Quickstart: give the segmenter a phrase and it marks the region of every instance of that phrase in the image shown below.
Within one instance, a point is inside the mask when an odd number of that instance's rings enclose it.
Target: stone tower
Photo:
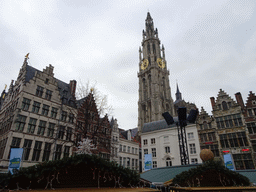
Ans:
[[[140,133],[144,123],[146,123],[163,119],[162,113],[167,111],[172,115],[174,114],[173,101],[171,96],[171,92],[169,80],[169,70],[167,70],[167,63],[165,59],[165,55],[164,46],[160,47],[160,41],[158,37],[158,30],[154,28],[153,19],[148,11],[147,16],[145,23],[146,30],[142,32],[143,39],[142,42],[142,47],[139,48],[139,70],[138,74],[139,82],[139,90],[138,113],[138,128]]]

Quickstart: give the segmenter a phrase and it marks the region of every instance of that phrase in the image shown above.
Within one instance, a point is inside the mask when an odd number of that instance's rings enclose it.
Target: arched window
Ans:
[[[142,81],[143,83],[143,92],[144,100],[148,99],[147,98],[147,94],[146,83],[146,81],[144,77]]]
[[[222,103],[222,106],[223,110],[227,110],[228,108],[227,104],[224,100]]]
[[[150,44],[147,45],[148,53],[149,55],[150,53]]]
[[[150,73],[148,77],[149,83],[149,94],[151,97],[152,92],[151,94],[151,77]]]
[[[162,79],[163,85],[164,96],[166,99],[166,91],[165,82],[165,78],[163,77]]]
[[[166,158],[166,166],[169,167],[167,166],[172,166],[172,162],[170,158],[168,158],[170,157]]]
[[[153,52],[155,55],[156,51],[155,44],[153,44]]]
[[[204,129],[208,129],[208,126],[206,121],[204,121],[203,124]]]

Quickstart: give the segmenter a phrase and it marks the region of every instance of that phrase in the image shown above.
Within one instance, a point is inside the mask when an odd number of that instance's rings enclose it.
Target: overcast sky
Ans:
[[[109,104],[113,106],[114,110],[112,115],[118,120],[119,127],[126,129],[137,127],[138,109],[138,82],[137,73],[139,69],[139,55],[138,50],[142,40],[142,31],[145,27],[145,20],[149,9],[155,25],[158,30],[160,40],[165,47],[167,66],[170,71],[170,81],[173,99],[175,100],[176,84],[177,79],[183,98],[187,101],[195,103],[198,108],[204,107],[209,114],[211,114],[210,96],[216,97],[221,87],[233,98],[236,92],[241,92],[245,102],[250,91],[256,92],[256,25],[255,0],[164,0],[160,1],[142,0],[129,0],[125,1],[117,0],[81,0],[77,1],[53,0],[16,0],[0,0],[0,89],[4,89],[5,84],[9,85],[12,79],[16,80],[20,68],[26,54],[30,53],[29,65],[41,70],[50,64],[54,66],[55,77],[67,83],[73,79],[83,83],[89,81],[93,83],[97,82],[97,88],[104,94],[108,95]]]

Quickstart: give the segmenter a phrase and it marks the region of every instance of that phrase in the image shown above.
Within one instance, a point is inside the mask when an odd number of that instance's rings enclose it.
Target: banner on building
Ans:
[[[152,154],[145,154],[144,157],[144,163],[145,167],[144,165],[144,171],[147,171],[152,169]]]
[[[19,170],[19,169],[21,165],[23,150],[23,148],[11,148],[10,158],[9,165],[8,171],[9,170],[11,174],[13,174],[13,170],[15,169]]]
[[[229,169],[234,171],[234,169],[235,171],[234,164],[231,154],[225,154],[224,156],[223,154],[225,167]]]

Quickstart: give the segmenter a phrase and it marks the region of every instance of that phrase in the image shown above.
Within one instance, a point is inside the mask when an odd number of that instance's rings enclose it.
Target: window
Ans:
[[[122,145],[120,145],[119,150],[119,152],[122,152]]]
[[[208,133],[209,142],[210,141],[216,141],[216,137],[214,132],[210,132],[212,133]]]
[[[38,141],[35,142],[34,150],[32,158],[32,161],[39,161],[40,154],[41,150],[42,142]]]
[[[72,128],[67,128],[66,140],[71,141],[72,133]]]
[[[190,150],[190,154],[196,154],[196,151],[195,144],[189,144]]]
[[[247,124],[247,128],[249,132],[249,134],[256,134],[256,124],[254,123],[247,123],[246,126]]]
[[[47,89],[46,91],[45,98],[45,99],[50,100],[51,100],[52,94],[53,92]]]
[[[62,121],[66,121],[67,116],[67,112],[63,111],[62,110],[61,119]]]
[[[147,154],[148,154],[148,149],[144,149],[144,155]]]
[[[169,136],[164,136],[164,143],[169,142]]]
[[[45,130],[46,126],[46,121],[42,121],[40,120],[38,128],[38,130],[37,134],[40,135],[44,135]]]
[[[153,161],[153,168],[157,168],[157,161]]]
[[[74,119],[74,114],[70,113],[69,116],[69,123],[73,123]]]
[[[221,147],[224,148],[229,148],[230,146],[233,147],[239,147],[248,146],[248,142],[247,138],[245,134],[245,132],[236,132],[238,133],[223,134],[219,135],[220,139]]]
[[[170,153],[170,147],[168,146],[166,147],[165,148],[165,153]]]
[[[132,154],[134,154],[134,147],[132,147]]]
[[[172,162],[170,158],[168,158],[170,157],[166,158],[166,166],[169,167],[167,166],[172,166]]]
[[[138,168],[138,159],[135,159],[135,167],[137,171]]]
[[[139,153],[138,152],[136,147],[135,150],[135,154]]]
[[[197,164],[198,162],[197,158],[191,158],[191,164]]]
[[[77,134],[76,137],[76,142],[79,143],[77,142],[81,141],[81,134]]]
[[[60,160],[61,156],[62,145],[58,145],[56,146],[55,159],[53,160]]]
[[[253,116],[252,109],[248,109],[248,113],[251,118]]]
[[[193,132],[189,133],[188,134],[188,139],[194,139],[194,137]]]
[[[40,86],[37,86],[36,95],[36,96],[41,97],[42,97],[43,91],[44,88]]]
[[[64,133],[65,127],[64,126],[60,126],[59,131],[58,129],[58,134],[57,138],[59,139],[63,139],[64,137]]]
[[[16,122],[16,130],[21,131],[23,131],[26,121],[26,116],[20,115],[18,115],[18,118]]]
[[[144,145],[147,145],[147,140],[145,140],[147,139],[143,140]]]
[[[11,148],[19,148],[20,146],[21,138],[19,138],[13,137],[12,141]]]
[[[45,144],[43,157],[42,161],[49,161],[49,159],[51,151],[51,145],[53,144],[49,143],[46,142]]]
[[[155,144],[155,138],[152,138],[151,140],[151,144]]]
[[[66,157],[70,157],[69,156],[70,147],[69,146],[65,146],[64,151],[64,158]]]
[[[127,146],[123,145],[123,152],[126,152],[126,147]]]
[[[44,104],[43,103],[42,113],[41,114],[45,116],[47,116],[49,111],[49,106]]]
[[[31,100],[26,98],[23,98],[22,107],[21,106],[22,110],[23,110],[27,111],[29,109],[30,103]]]
[[[249,153],[245,153],[243,154],[233,154],[233,157],[236,170],[250,169],[254,169],[254,167],[251,154]]]
[[[131,158],[127,157],[127,167],[131,168],[130,167],[130,159]]]
[[[123,157],[123,167],[127,166],[126,165],[126,157]]]
[[[119,157],[119,164],[121,167],[122,163],[122,157]]]
[[[28,160],[31,148],[32,140],[29,140],[25,139],[24,141],[23,150],[24,148],[23,156],[23,160]]]
[[[57,114],[57,110],[59,109],[52,107],[51,116],[52,118],[56,118]]]
[[[256,140],[251,140],[253,150],[254,150],[255,153],[256,151]]]
[[[135,164],[133,157],[132,159],[132,169],[134,169],[134,162]]]
[[[204,121],[203,124],[204,129],[208,129],[208,126],[206,121]]]
[[[152,157],[156,157],[156,148],[152,148]]]
[[[128,146],[128,151],[126,152],[130,153],[130,146]]]
[[[49,83],[49,79],[47,78],[46,77],[45,84],[48,84]]]
[[[49,137],[53,137],[55,124],[53,123],[49,123],[49,125],[47,135]]]
[[[40,108],[40,103],[35,101],[34,102],[32,110],[33,113],[38,113]]]
[[[29,133],[34,133],[36,125],[37,120],[38,119],[30,118],[27,131]]]
[[[231,102],[228,102],[228,106],[230,109],[232,105]]]
[[[224,100],[222,103],[222,106],[223,110],[227,110],[228,108],[227,104]]]

